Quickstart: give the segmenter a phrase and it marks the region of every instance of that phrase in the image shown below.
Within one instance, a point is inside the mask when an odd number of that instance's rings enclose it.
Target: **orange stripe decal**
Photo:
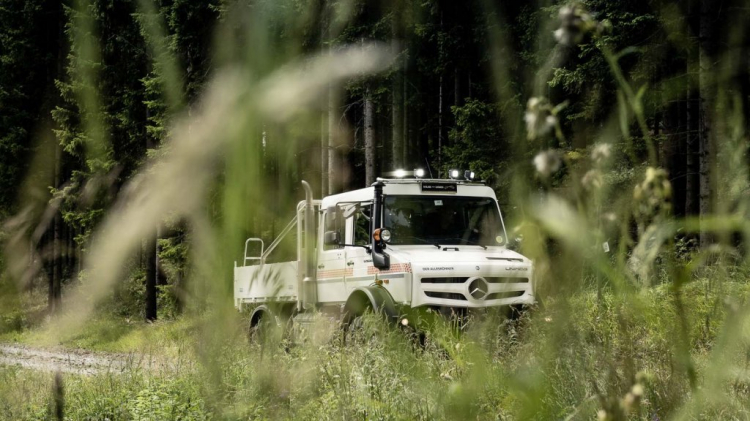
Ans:
[[[398,263],[391,265],[389,270],[382,271],[378,269],[373,266],[368,266],[367,271],[367,275],[376,274],[386,274],[397,273],[401,272],[412,273],[411,263]]]
[[[318,270],[317,275],[318,279],[339,278],[346,276],[353,276],[353,268],[347,268],[345,269]]]

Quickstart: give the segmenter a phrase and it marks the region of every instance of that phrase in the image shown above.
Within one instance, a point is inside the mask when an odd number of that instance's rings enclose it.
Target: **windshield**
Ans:
[[[411,244],[468,245],[496,246],[505,244],[505,235],[496,203],[494,199],[486,197],[425,196],[385,196],[384,201],[385,206],[383,226],[388,228],[392,234],[390,244],[399,245]]]

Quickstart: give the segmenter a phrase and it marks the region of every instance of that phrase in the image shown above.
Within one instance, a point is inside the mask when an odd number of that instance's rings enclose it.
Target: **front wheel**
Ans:
[[[365,319],[369,314],[373,314],[373,308],[369,301],[361,300],[354,300],[347,303],[342,320],[342,332],[344,345],[348,342],[352,343],[362,338],[363,333],[365,329]]]

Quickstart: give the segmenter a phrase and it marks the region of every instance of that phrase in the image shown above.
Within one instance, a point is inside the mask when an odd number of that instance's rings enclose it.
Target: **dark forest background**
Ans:
[[[737,98],[744,126],[750,98],[750,25],[745,25],[750,9],[745,1],[588,0],[581,2],[602,25],[595,38],[582,29],[578,42],[555,42],[561,3],[424,0],[362,1],[297,0],[282,2],[157,0],[154,4],[129,0],[92,0],[83,7],[68,1],[1,0],[0,13],[0,217],[6,221],[2,240],[12,249],[22,247],[27,254],[5,256],[5,267],[23,267],[20,289],[47,291],[49,311],[56,311],[65,287],[76,282],[92,234],[125,184],[151,160],[164,154],[173,115],[189,115],[213,73],[260,49],[236,34],[244,23],[233,10],[263,11],[269,22],[269,39],[263,54],[282,63],[286,58],[336,51],[345,45],[382,42],[393,52],[394,64],[384,73],[350,80],[342,90],[334,86],[321,99],[317,112],[304,115],[305,125],[263,123],[255,135],[263,180],[270,191],[286,191],[288,195],[270,195],[241,229],[272,241],[293,214],[294,203],[303,196],[298,180],[311,181],[317,197],[361,187],[397,168],[428,168],[434,177],[444,177],[448,168],[471,169],[496,190],[505,213],[520,212],[512,197],[514,179],[528,180],[530,189],[571,190],[569,176],[590,153],[600,131],[614,124],[622,130],[612,148],[618,162],[607,176],[611,184],[631,187],[647,165],[665,168],[672,189],[671,213],[678,217],[705,215],[715,210],[717,186],[727,183],[711,170],[724,135],[737,129],[714,117],[722,113],[718,96]],[[134,258],[115,305],[124,315],[136,311],[150,320],[157,318],[156,295],[159,290],[171,314],[179,312],[185,302],[191,226],[167,216]],[[617,52],[621,80],[637,87],[644,121],[611,121],[622,103],[622,85],[603,51]],[[530,98],[544,98],[550,104],[567,104],[553,112],[560,132],[555,136],[529,136]],[[552,148],[561,154],[565,165],[547,181],[534,176],[534,156]],[[224,37],[234,37],[241,48],[228,53],[220,47]],[[711,238],[684,237],[687,249],[710,243]],[[339,8],[347,8],[348,20],[336,20]],[[29,242],[13,242],[16,232],[24,232]],[[274,21],[275,14],[300,18]],[[91,142],[93,136],[109,139],[106,143]],[[221,198],[205,205],[210,211]]]

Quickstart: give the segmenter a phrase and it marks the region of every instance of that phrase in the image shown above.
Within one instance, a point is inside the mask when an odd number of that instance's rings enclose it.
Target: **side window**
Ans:
[[[359,211],[354,216],[354,245],[366,245],[370,244],[370,236],[371,204],[366,206],[362,206]]]
[[[324,212],[324,232],[335,231],[339,233],[339,240],[342,244],[344,241],[345,228],[343,218],[341,214],[341,209],[338,207],[332,207]],[[325,241],[323,247],[324,251],[343,248],[341,246],[334,244],[325,244]]]

